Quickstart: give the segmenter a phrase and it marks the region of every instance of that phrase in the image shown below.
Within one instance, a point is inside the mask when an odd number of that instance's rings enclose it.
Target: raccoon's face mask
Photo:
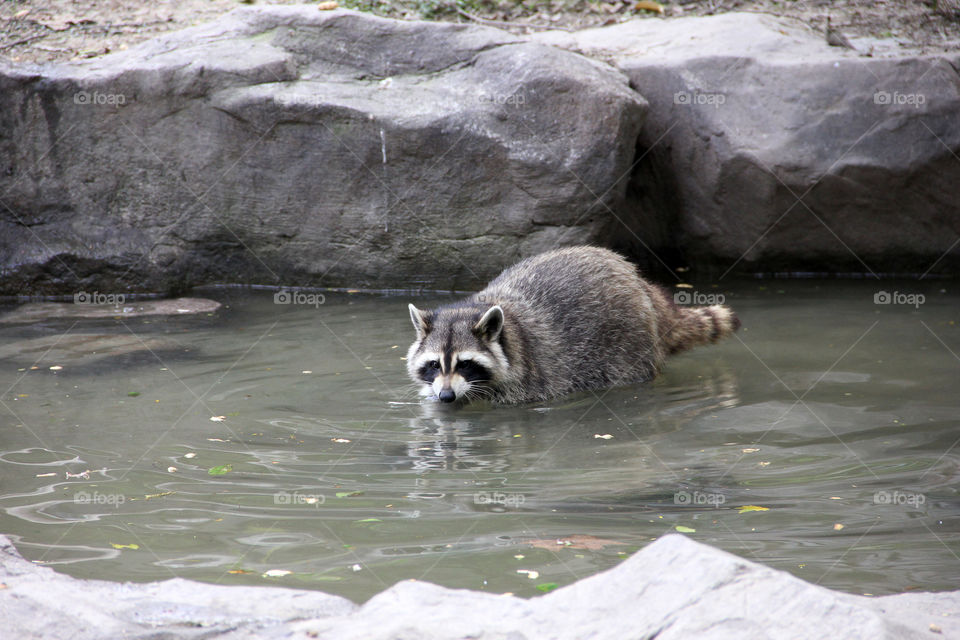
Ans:
[[[503,352],[498,342],[504,325],[504,311],[498,304],[488,308],[478,318],[475,310],[454,307],[440,308],[434,311],[423,311],[410,304],[409,308],[411,320],[418,336],[408,352],[407,365],[411,377],[424,385],[423,392],[448,403],[488,396],[497,376],[496,372],[503,367]]]

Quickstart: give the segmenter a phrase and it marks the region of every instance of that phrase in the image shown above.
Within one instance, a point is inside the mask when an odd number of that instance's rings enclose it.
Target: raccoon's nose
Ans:
[[[447,403],[453,402],[455,400],[456,396],[455,392],[452,389],[448,388],[446,389],[442,389],[438,395],[440,401]]]

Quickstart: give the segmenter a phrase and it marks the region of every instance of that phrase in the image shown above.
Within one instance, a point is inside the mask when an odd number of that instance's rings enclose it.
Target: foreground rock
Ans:
[[[903,58],[894,40],[853,40],[862,51],[873,50],[874,58],[825,44],[824,35],[798,22],[749,13],[667,21],[641,20],[569,34],[547,33],[536,39],[608,61],[629,76],[633,87],[651,103],[638,144],[638,163],[632,186],[635,210],[628,219],[648,245],[666,255],[674,255],[678,246],[693,265],[752,271],[800,270],[874,272],[957,272],[960,262],[960,130],[956,119],[960,108],[960,52]]]
[[[614,212],[622,211],[626,182],[617,180],[629,170],[645,105],[620,73],[596,61],[482,26],[394,21],[342,10],[325,12],[311,5],[243,8],[209,24],[161,37],[124,52],[71,65],[25,68],[0,65],[0,252],[0,294],[70,294],[80,290],[170,292],[209,282],[458,289],[476,285],[522,256],[561,244],[608,243],[619,231]]]
[[[223,587],[176,579],[158,583],[126,584],[72,579],[21,559],[9,541],[0,537],[0,579],[7,588],[0,590],[0,614],[18,638],[75,639],[190,637],[242,639],[265,638],[385,639],[509,639],[658,638],[825,640],[835,638],[866,639],[960,638],[960,593],[922,593],[870,598],[833,592],[676,535],[661,538],[615,568],[533,600],[439,587],[418,581],[399,582],[361,606],[319,592],[263,587]]]

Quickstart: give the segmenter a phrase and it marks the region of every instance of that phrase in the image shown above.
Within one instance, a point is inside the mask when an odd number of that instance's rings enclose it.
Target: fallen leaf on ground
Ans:
[[[641,0],[635,4],[634,9],[637,10],[645,10],[660,14],[664,14],[664,7],[658,2],[650,0]]]

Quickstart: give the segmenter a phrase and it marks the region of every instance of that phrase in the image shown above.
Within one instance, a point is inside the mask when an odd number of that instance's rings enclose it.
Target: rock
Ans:
[[[630,189],[633,211],[626,219],[658,254],[676,255],[678,246],[687,262],[722,273],[730,269],[749,271],[853,271],[859,273],[957,271],[960,261],[960,131],[955,118],[960,109],[959,52],[927,56],[901,56],[894,40],[854,39],[858,50],[874,50],[871,58],[826,45],[823,35],[800,23],[755,13],[728,13],[722,15],[674,20],[640,20],[572,33],[545,33],[532,38],[608,61],[629,76],[633,87],[651,104],[637,147],[638,164]]]
[[[105,361],[115,362],[119,358],[128,359],[132,356],[148,356],[148,362],[157,363],[157,356],[184,352],[184,346],[168,338],[134,335],[130,333],[118,335],[82,333],[71,333],[19,340],[6,340],[0,347],[0,361],[26,366],[34,366],[42,370],[54,366],[69,365],[71,373],[77,367]]]
[[[560,244],[608,243],[618,234],[628,174],[646,105],[620,73],[606,65],[494,29],[472,25],[396,21],[344,10],[317,11],[315,6],[265,6],[239,9],[212,23],[163,36],[125,51],[73,64],[29,67],[0,62],[0,221],[0,294],[71,294],[79,290],[176,292],[197,284],[222,282],[388,288],[462,288],[478,285],[517,259]]]
[[[313,591],[302,591],[269,587],[227,587],[203,584],[181,579],[145,584],[118,583],[95,580],[77,580],[23,560],[9,541],[0,535],[0,580],[5,586],[0,592],[0,614],[8,631],[21,640],[35,639],[54,640],[62,638],[79,640],[117,638],[215,638],[237,628],[253,633],[262,628],[290,620],[328,616],[347,616],[357,607],[343,598]]]
[[[622,638],[790,639],[928,639],[932,623],[942,630],[942,638],[960,638],[960,593],[918,593],[872,598],[834,592],[677,535],[668,535],[654,542],[614,568],[532,600],[441,587],[416,580],[397,583],[359,607],[339,597],[316,592],[280,588],[216,586],[178,579],[146,584],[124,584],[71,578],[21,559],[10,542],[0,536],[0,614],[18,638],[81,639],[183,637],[223,638],[233,640],[261,638],[303,638],[391,640],[414,638],[429,640],[473,638],[488,640]]]
[[[217,311],[222,305],[217,301],[199,298],[178,298],[172,299],[137,301],[127,302],[121,299],[118,303],[97,303],[96,301],[71,303],[44,302],[23,304],[11,311],[0,316],[0,324],[29,324],[50,319],[71,318],[123,318],[158,315],[168,315],[172,316],[211,313]]]

